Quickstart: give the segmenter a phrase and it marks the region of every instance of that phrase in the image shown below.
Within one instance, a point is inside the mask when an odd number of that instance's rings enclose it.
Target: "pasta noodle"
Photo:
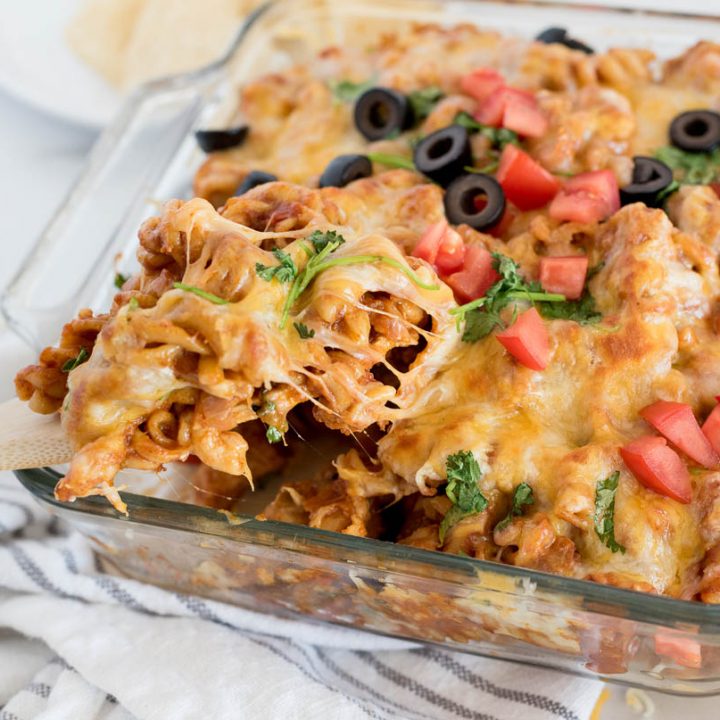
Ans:
[[[685,503],[636,479],[619,449],[652,432],[640,412],[658,400],[683,403],[695,418],[707,417],[720,391],[720,274],[720,198],[709,184],[681,187],[660,210],[635,202],[598,220],[564,222],[540,206],[525,211],[511,205],[487,232],[445,225],[444,189],[411,170],[374,168],[374,174],[340,187],[318,187],[320,174],[336,156],[359,152],[398,156],[408,164],[412,143],[477,107],[462,80],[479,66],[498,69],[521,97],[532,96],[547,130],[522,140],[522,148],[558,188],[565,176],[608,170],[622,188],[633,180],[634,158],[665,145],[668,121],[680,111],[714,104],[720,77],[719,46],[703,42],[661,67],[649,51],[622,49],[587,55],[556,44],[530,43],[462,25],[450,29],[427,25],[384,37],[370,50],[329,48],[312,64],[252,81],[241,92],[241,108],[251,128],[245,144],[209,155],[194,179],[195,199],[170,201],[139,230],[139,273],[123,284],[106,316],[84,310],[62,330],[60,341],[16,377],[17,393],[38,412],[58,412],[77,453],[55,493],[63,501],[99,493],[121,511],[126,509],[113,478],[123,467],[159,471],[170,462],[194,463],[194,500],[228,510],[263,476],[280,471],[294,448],[285,444],[296,423],[310,438],[340,433],[355,442],[326,472],[286,481],[260,517],[543,570],[631,589],[720,603],[720,496],[717,470],[679,459],[691,468],[692,501]],[[410,131],[369,143],[353,128],[352,105],[337,98],[337,83],[368,80],[404,93],[433,89],[435,100]],[[491,330],[464,343],[461,311],[451,288],[454,276],[416,255],[430,228],[449,236],[468,255],[494,253],[491,283],[474,300]],[[538,299],[543,260],[578,256],[591,268],[580,299],[555,317]],[[539,372],[498,341],[497,328],[511,329],[534,301],[545,314],[549,363]],[[498,129],[485,124],[471,138],[472,152],[499,161]],[[490,306],[501,282],[525,283],[493,319]],[[238,185],[254,169],[282,177],[234,197]],[[470,197],[474,209],[490,199]]]

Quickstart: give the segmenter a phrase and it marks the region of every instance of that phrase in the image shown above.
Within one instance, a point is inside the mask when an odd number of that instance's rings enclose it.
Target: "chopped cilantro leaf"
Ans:
[[[215,304],[221,305],[222,304],[228,304],[229,301],[206,291],[200,288],[179,282],[173,282],[173,288],[189,292],[198,296]]]
[[[478,485],[482,473],[476,459],[471,451],[462,451],[448,456],[446,462],[446,474],[448,481],[446,488],[446,494],[453,504],[441,522],[439,529],[439,538],[441,545],[444,541],[447,531],[460,520],[464,517],[482,512],[487,508],[488,503]]]
[[[358,255],[329,258],[327,257],[333,253],[345,242],[344,238],[336,233],[326,233],[322,242],[316,242],[312,239],[314,234],[309,237],[314,247],[322,248],[314,252],[309,246],[305,245],[305,250],[309,257],[308,261],[303,270],[295,275],[284,304],[280,324],[281,329],[285,327],[291,308],[319,273],[332,267],[368,263],[381,263],[389,265],[404,273],[408,278],[420,288],[428,290],[439,290],[439,286],[423,282],[418,275],[404,263],[394,258],[380,255]],[[328,239],[329,234],[334,237]]]
[[[681,188],[681,183],[677,179],[673,179],[671,183],[665,188],[657,193],[657,201],[663,201],[672,194]]]
[[[124,284],[129,278],[123,274],[119,272],[115,274],[114,282],[115,288],[121,289]]]
[[[281,442],[283,439],[283,434],[275,427],[271,425],[267,427],[266,432],[266,437],[267,441],[271,444],[275,444]]]
[[[582,325],[599,323],[602,319],[602,314],[596,310],[594,299],[586,290],[578,300],[567,300],[563,302],[551,303],[539,302],[536,306],[541,315],[547,319],[562,319],[572,321]]]
[[[487,292],[485,296],[452,310],[451,313],[457,316],[458,322],[465,321],[462,338],[463,342],[476,342],[487,336],[497,327],[505,328],[501,313],[512,301],[521,300],[546,304],[567,302],[563,295],[544,292],[538,283],[527,283],[520,274],[517,263],[509,257],[493,252],[493,265],[500,278]],[[514,309],[513,322],[517,313]]]
[[[70,372],[76,368],[81,364],[86,361],[89,356],[89,354],[83,346],[79,351],[77,356],[68,360],[63,364],[61,368],[62,372],[66,373]]]
[[[489,174],[493,173],[497,171],[499,167],[499,157],[490,161],[486,164],[479,168],[472,166],[465,166],[464,168],[465,172],[473,174]]]
[[[345,243],[344,237],[335,231],[330,231],[324,232],[316,230],[307,238],[312,244],[316,253],[318,253],[325,249],[331,242],[336,248]]]
[[[602,260],[587,270],[586,281],[588,281],[594,277],[604,268],[606,264],[606,260]]]
[[[268,282],[275,278],[282,283],[292,282],[296,277],[298,272],[297,267],[291,257],[279,248],[275,248],[271,251],[279,262],[279,265],[271,266],[266,266],[261,263],[256,263],[256,272],[262,279]]]
[[[303,339],[307,339],[311,338],[315,336],[315,332],[313,329],[309,329],[305,324],[298,322],[294,322],[293,324],[299,336]]]
[[[361,94],[374,86],[374,80],[368,78],[368,80],[357,82],[346,80],[335,81],[330,83],[330,88],[335,98],[341,102],[352,102]]]
[[[511,521],[515,517],[522,515],[524,506],[530,505],[534,503],[534,499],[532,487],[528,484],[524,482],[515,487],[513,494],[511,508],[506,517],[501,520],[495,527],[500,530],[504,529]]]
[[[477,342],[491,333],[497,327],[504,328],[505,326],[500,316],[500,312],[505,305],[497,302],[494,307],[477,308],[469,311],[465,316],[465,324],[461,341],[470,343]]]
[[[621,474],[617,471],[606,478],[597,482],[596,488],[594,522],[595,531],[601,540],[613,553],[618,552],[625,553],[627,549],[616,541],[614,523],[615,498]]]
[[[656,158],[674,170],[675,179],[681,184],[700,185],[706,185],[720,179],[720,147],[708,153],[688,152],[673,146],[667,146],[658,149],[655,153]],[[669,186],[663,192],[667,195],[672,191]]]
[[[472,117],[469,113],[462,111],[455,116],[453,122],[465,128],[472,133],[478,133],[489,139],[494,148],[501,150],[508,144],[519,145],[519,137],[517,133],[511,130],[504,128],[496,128],[480,123]]]
[[[412,108],[416,122],[420,122],[429,116],[437,103],[442,99],[444,95],[441,89],[435,86],[428,87],[410,92],[407,97]]]
[[[401,155],[378,152],[371,152],[366,155],[371,161],[389,167],[406,169],[415,171],[415,166],[412,159]]]

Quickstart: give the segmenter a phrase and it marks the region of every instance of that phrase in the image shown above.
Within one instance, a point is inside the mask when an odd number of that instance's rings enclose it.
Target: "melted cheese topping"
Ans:
[[[693,502],[685,506],[641,486],[622,464],[618,448],[649,431],[638,411],[659,398],[689,403],[699,418],[708,413],[720,391],[718,322],[720,201],[710,188],[684,188],[668,202],[668,213],[632,204],[601,225],[558,224],[543,212],[516,213],[500,239],[459,227],[463,240],[513,257],[528,280],[536,280],[541,256],[584,253],[601,268],[588,285],[604,320],[598,326],[547,320],[552,360],[538,373],[518,365],[491,335],[474,344],[462,343],[450,311],[456,306],[450,290],[425,263],[408,256],[427,227],[444,217],[441,189],[404,170],[379,174],[342,188],[314,189],[325,166],[340,153],[379,151],[410,156],[409,140],[450,124],[459,110],[472,112],[476,102],[461,92],[460,77],[478,67],[497,67],[510,84],[533,92],[549,123],[544,137],[524,140],[524,148],[549,171],[563,174],[610,168],[622,185],[630,181],[633,154],[649,154],[667,142],[667,125],[681,110],[716,106],[720,90],[720,46],[703,42],[661,67],[649,51],[617,49],[591,57],[557,45],[530,43],[464,26],[452,28],[425,26],[384,37],[368,50],[330,48],[311,64],[252,82],[241,89],[241,110],[252,130],[243,146],[210,155],[195,177],[196,200],[172,203],[140,231],[142,274],[124,287],[108,317],[81,316],[64,330],[61,346],[18,375],[18,393],[43,412],[58,409],[66,389],[57,367],[79,346],[94,345],[91,359],[70,374],[62,421],[79,452],[56,493],[62,500],[98,492],[123,507],[112,480],[120,466],[152,468],[193,454],[219,472],[250,477],[243,425],[259,422],[285,432],[289,410],[306,403],[325,426],[351,434],[373,426],[383,431],[373,463],[354,450],[336,459],[337,476],[286,485],[264,516],[355,534],[378,536],[383,530],[383,510],[393,499],[401,501],[402,527],[394,533],[398,542],[509,562],[646,591],[720,603],[720,473],[692,468]],[[446,95],[411,134],[368,144],[353,127],[351,106],[332,95],[332,82],[369,79],[404,92],[436,85]],[[347,242],[332,254],[334,260],[369,254],[393,260],[334,266],[319,274],[282,320],[290,283],[262,280],[255,266],[278,264],[271,248],[282,248],[301,272],[308,262],[307,239],[315,230],[340,232]],[[448,455],[470,450],[480,464],[487,511],[458,521],[440,545],[438,527],[452,504],[438,489],[445,484]],[[596,483],[616,471],[621,473],[615,508],[615,536],[627,551],[611,553],[594,530]],[[532,485],[535,503],[504,528],[496,528],[520,482]],[[273,172],[283,179],[232,198],[237,186],[251,169]],[[478,134],[471,139],[477,166],[483,166],[491,148]],[[178,281],[220,297],[221,305],[172,285]],[[293,324],[302,322],[314,335],[302,339]],[[398,363],[396,352],[409,353],[409,361]]]
[[[148,466],[160,460],[183,459],[193,452],[209,465],[227,473],[250,476],[243,437],[233,431],[238,424],[264,417],[267,403],[272,401],[272,425],[284,433],[287,413],[296,404],[309,400],[326,424],[352,434],[374,424],[383,427],[412,402],[415,393],[438,371],[459,341],[449,311],[455,304],[452,294],[427,265],[407,257],[378,227],[371,233],[369,216],[353,224],[331,224],[319,210],[303,230],[284,233],[260,232],[223,217],[204,200],[198,199],[182,204],[171,204],[160,222],[165,236],[179,239],[187,251],[181,283],[217,297],[217,302],[182,288],[168,287],[149,308],[124,304],[102,330],[89,361],[70,375],[68,397],[62,414],[64,426],[78,448],[78,455],[58,489],[59,497],[73,497],[98,491],[93,458],[113,437],[112,452],[104,449],[106,465],[101,481],[106,489],[120,465]],[[346,241],[327,257],[335,265],[320,272],[282,321],[291,283],[261,277],[256,268],[278,266],[278,258],[260,246],[264,242],[287,242],[283,251],[300,274],[314,252],[308,239],[313,232],[338,232]],[[416,345],[422,337],[424,346],[410,367],[398,371],[387,357],[392,348]],[[151,436],[157,447],[149,449],[146,435],[154,412],[168,413],[168,437]],[[396,386],[376,380],[370,371],[380,364],[396,378]],[[339,200],[353,192],[335,190],[324,194]],[[303,323],[313,337],[301,337],[294,324]],[[334,216],[344,216],[342,205],[330,200]],[[405,172],[405,191],[413,192],[415,181]],[[381,193],[384,187],[371,179],[365,183]],[[138,280],[139,287],[151,279],[150,273]]]

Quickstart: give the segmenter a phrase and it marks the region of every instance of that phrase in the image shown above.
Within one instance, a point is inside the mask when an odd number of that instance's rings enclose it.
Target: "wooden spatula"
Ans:
[[[33,412],[20,400],[14,399],[0,404],[0,470],[21,469],[68,463],[72,456],[72,448],[61,427],[59,415],[40,415]]]

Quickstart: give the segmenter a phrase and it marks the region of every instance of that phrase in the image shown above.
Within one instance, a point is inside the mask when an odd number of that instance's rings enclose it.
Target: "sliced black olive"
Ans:
[[[237,127],[219,130],[199,130],[194,133],[198,144],[203,151],[207,153],[225,149],[239,145],[243,143],[247,136],[249,129],[247,125],[242,125]]]
[[[720,113],[708,110],[693,110],[682,113],[675,117],[670,126],[669,134],[671,143],[682,150],[693,152],[710,152],[720,145]]]
[[[413,160],[417,171],[425,175],[441,185],[446,186],[456,178],[464,173],[464,168],[472,164],[472,155],[468,131],[462,126],[453,124],[432,133],[421,140],[415,147]]]
[[[253,188],[266,183],[277,181],[278,177],[272,173],[256,170],[254,170],[247,174],[243,181],[239,185],[234,194],[238,196],[242,195]]]
[[[535,38],[536,41],[546,44],[561,43],[567,36],[567,29],[560,27],[549,27],[538,34]]]
[[[505,198],[502,188],[494,177],[484,174],[468,174],[456,178],[447,188],[444,198],[444,203],[446,218],[452,224],[466,224],[477,230],[487,229],[497,223],[502,216],[505,208]]]
[[[367,139],[371,141],[382,139],[411,127],[413,123],[413,111],[408,99],[402,94],[392,89],[381,87],[375,87],[364,92],[355,103],[354,112],[354,121],[359,132]]]
[[[673,180],[673,173],[670,167],[655,158],[640,156],[633,157],[634,164],[631,184],[619,189],[622,206],[636,202],[641,202],[650,207],[659,207],[662,203],[658,198],[658,193],[668,187]]]
[[[365,177],[369,177],[372,173],[372,164],[368,157],[364,155],[354,154],[341,155],[333,159],[327,166],[320,177],[319,184],[320,187],[343,187],[351,182]]]
[[[580,51],[587,54],[594,54],[593,48],[570,36],[565,28],[559,27],[550,27],[538,34],[535,39],[545,44],[561,44],[571,49]]]

